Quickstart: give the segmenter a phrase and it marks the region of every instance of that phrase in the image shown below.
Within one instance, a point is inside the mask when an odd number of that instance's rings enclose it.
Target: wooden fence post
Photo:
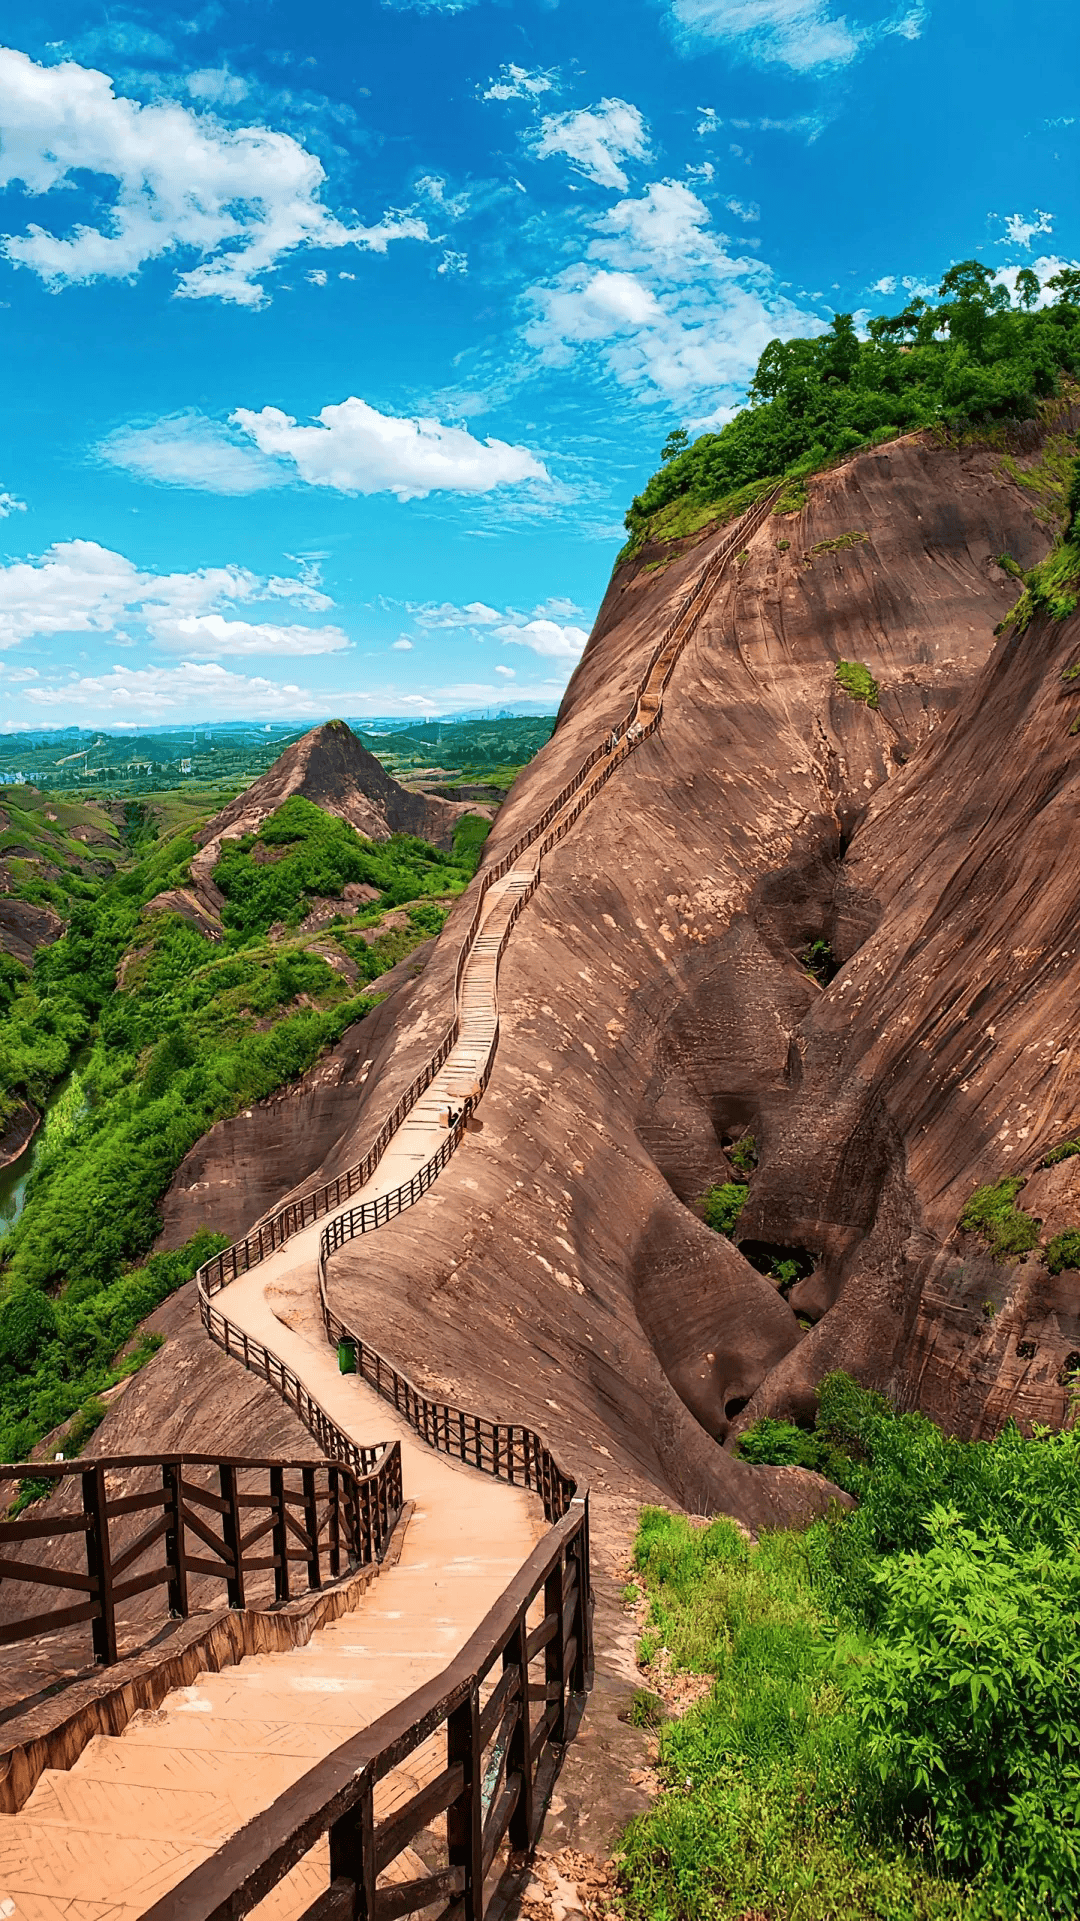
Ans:
[[[82,1472],[83,1504],[87,1519],[86,1546],[88,1574],[96,1583],[99,1612],[92,1620],[92,1632],[95,1661],[101,1664],[114,1664],[117,1658],[116,1634],[104,1467],[99,1464]]]
[[[360,1802],[329,1827],[329,1842],[331,1891],[341,1882],[351,1891],[353,1899],[352,1921],[374,1921],[376,1879],[372,1781],[368,1778]]]
[[[337,1467],[330,1465],[328,1469],[328,1559],[331,1579],[337,1579],[340,1574],[340,1475]]]
[[[288,1531],[287,1527],[283,1469],[279,1466],[270,1469],[270,1492],[274,1517],[271,1536],[273,1555],[277,1563],[275,1567],[275,1597],[277,1601],[288,1600],[290,1596],[288,1549]]]
[[[243,1608],[245,1604],[242,1553],[242,1534],[241,1513],[238,1500],[237,1469],[228,1463],[219,1466],[219,1482],[221,1497],[227,1504],[222,1520],[223,1546],[232,1557],[233,1573],[227,1576],[227,1595],[229,1608]]]
[[[522,1610],[513,1633],[503,1652],[503,1669],[518,1669],[520,1692],[519,1714],[509,1738],[506,1766],[507,1781],[516,1772],[521,1776],[521,1787],[511,1818],[508,1832],[511,1849],[525,1853],[532,1847],[534,1838],[533,1773],[528,1665],[526,1659],[527,1628],[526,1611]]]
[[[448,1865],[463,1869],[462,1921],[483,1921],[483,1818],[478,1686],[474,1680],[463,1703],[447,1717],[447,1766],[462,1765],[464,1773],[464,1786],[460,1796],[447,1810]]]
[[[182,1466],[178,1463],[163,1463],[162,1479],[166,1505],[166,1517],[171,1512],[172,1520],[167,1522],[165,1536],[166,1563],[169,1571],[168,1590],[168,1602],[170,1613],[175,1618],[186,1618],[189,1610],[188,1598],[186,1552],[182,1503]]]
[[[302,1471],[304,1502],[305,1528],[309,1538],[308,1575],[309,1589],[319,1589],[321,1585],[318,1512],[315,1481],[316,1471],[314,1467],[304,1467]]]
[[[553,1698],[557,1704],[557,1711],[549,1738],[557,1746],[565,1742],[566,1718],[566,1647],[563,1623],[565,1589],[564,1574],[564,1559],[561,1553],[559,1560],[545,1581],[545,1618],[555,1615],[556,1625],[555,1633],[545,1648],[545,1692],[549,1698],[545,1705],[545,1714]]]

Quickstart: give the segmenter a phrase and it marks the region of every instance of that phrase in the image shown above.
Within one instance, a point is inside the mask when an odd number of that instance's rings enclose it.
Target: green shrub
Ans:
[[[821,1465],[822,1447],[816,1435],[806,1432],[790,1422],[762,1417],[738,1437],[736,1451],[742,1459],[755,1464],[798,1465],[817,1470]]]
[[[731,1238],[749,1191],[746,1184],[728,1182],[711,1187],[700,1197],[705,1223],[716,1232]]]
[[[988,1245],[995,1258],[1003,1260],[1017,1257],[1038,1246],[1038,1220],[1014,1206],[1015,1196],[1025,1184],[1024,1177],[1011,1177],[994,1184],[981,1186],[975,1190],[961,1213],[959,1225],[962,1230],[978,1234]]]
[[[1047,1153],[1040,1164],[1044,1168],[1048,1168],[1076,1155],[1080,1154],[1080,1139],[1074,1139],[1062,1143]]]
[[[1080,1902],[1080,1683],[1075,1628],[1080,1608],[1080,1561],[1074,1553],[1061,1557],[1044,1547],[1022,1550],[994,1530],[964,1525],[956,1511],[936,1506],[926,1518],[927,1543],[884,1564],[877,1576],[883,1603],[872,1655],[861,1663],[852,1698],[866,1774],[893,1827],[925,1832],[939,1860],[969,1875],[985,1871],[1046,1914],[1074,1915]]]
[[[852,699],[872,709],[877,709],[879,702],[879,685],[864,664],[842,660],[837,663],[834,672],[836,681]]]
[[[780,1422],[759,1422],[739,1440],[741,1456],[792,1463],[814,1446],[860,1498],[856,1511],[817,1522],[802,1534],[767,1534],[753,1547],[726,1521],[703,1528],[657,1509],[643,1510],[634,1556],[649,1605],[641,1647],[651,1659],[662,1646],[672,1666],[712,1677],[709,1695],[661,1730],[659,1768],[665,1791],[622,1837],[620,1860],[627,1921],[746,1921],[751,1914],[828,1921],[1033,1921],[1080,1912],[1080,1712],[1075,1629],[1080,1603],[1080,1432],[1021,1434],[1011,1425],[993,1442],[955,1442],[919,1415],[903,1415],[844,1375],[823,1382],[814,1436]]]
[[[1045,1253],[1045,1260],[1050,1273],[1055,1275],[1067,1270],[1080,1270],[1080,1229],[1070,1229],[1058,1234],[1048,1243]]]
[[[740,1175],[749,1176],[757,1165],[757,1153],[755,1135],[747,1133],[734,1142],[730,1150],[730,1158],[736,1170]]]

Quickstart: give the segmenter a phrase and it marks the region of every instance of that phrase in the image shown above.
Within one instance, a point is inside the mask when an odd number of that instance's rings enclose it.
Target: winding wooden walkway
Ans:
[[[0,1816],[0,1916],[11,1921],[133,1921],[324,1755],[443,1669],[496,1601],[546,1530],[538,1497],[434,1451],[356,1375],[342,1375],[327,1337],[320,1286],[320,1247],[333,1216],[324,1215],[298,1231],[227,1286],[227,1318],[233,1341],[261,1345],[291,1370],[343,1434],[358,1442],[400,1438],[405,1496],[416,1503],[398,1566],[383,1570],[353,1613],[320,1630],[304,1649],[246,1660],[167,1696],[160,1710],[136,1715],[120,1737],[94,1739],[70,1771],[47,1770],[18,1815]],[[498,961],[517,914],[538,881],[541,861],[611,774],[658,724],[666,683],[730,559],[772,506],[771,496],[745,517],[704,570],[655,651],[632,711],[598,750],[546,828],[487,890],[460,976],[457,1039],[440,1068],[403,1118],[358,1198],[360,1206],[399,1195],[447,1146],[447,1110],[458,1111],[483,1083],[498,1041]],[[325,1844],[295,1869],[255,1911],[265,1921],[295,1921],[326,1883]],[[426,1766],[423,1749],[379,1787],[384,1807],[410,1792]]]

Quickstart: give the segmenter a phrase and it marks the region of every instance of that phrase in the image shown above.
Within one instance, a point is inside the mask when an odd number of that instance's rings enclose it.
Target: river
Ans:
[[[46,1136],[48,1118],[64,1099],[74,1079],[89,1057],[90,1047],[84,1046],[78,1051],[67,1071],[54,1086],[47,1100],[41,1124],[22,1152],[0,1171],[0,1234],[6,1232],[18,1218],[23,1208],[27,1184]]]

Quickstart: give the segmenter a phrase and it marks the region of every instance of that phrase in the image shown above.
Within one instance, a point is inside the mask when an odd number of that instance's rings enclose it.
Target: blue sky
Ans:
[[[1030,263],[1045,277],[1079,255],[1080,62],[1065,0],[859,0],[850,14],[824,0],[307,0],[212,0],[193,13],[32,0],[0,15],[0,308],[5,436],[0,447],[0,698],[6,727],[443,712],[531,701],[551,711],[579,655],[620,543],[622,516],[675,424],[698,430],[730,416],[768,339],[825,325],[833,311],[877,312],[973,252],[1003,271]]]

